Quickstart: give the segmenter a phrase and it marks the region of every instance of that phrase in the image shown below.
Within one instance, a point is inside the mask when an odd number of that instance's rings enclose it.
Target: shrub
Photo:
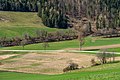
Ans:
[[[91,59],[91,63],[93,67],[94,66],[101,65],[101,64],[96,62],[95,59]]]
[[[2,65],[2,62],[0,62],[0,65]]]
[[[63,69],[63,72],[67,72],[71,70],[75,70],[80,68],[78,68],[79,65],[75,63],[69,63],[69,65]]]

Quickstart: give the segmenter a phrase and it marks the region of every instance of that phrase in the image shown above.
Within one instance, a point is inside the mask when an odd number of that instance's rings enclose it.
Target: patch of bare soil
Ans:
[[[11,57],[14,56],[19,55],[17,54],[10,54],[6,55],[0,55],[0,60],[6,59]]]
[[[93,57],[94,58],[96,57],[93,55],[84,54],[70,53],[48,53],[50,54],[46,53],[42,54],[34,53],[27,53],[29,54],[25,54],[19,57],[13,58],[14,59],[9,59],[7,63],[6,61],[3,65],[0,66],[0,70],[16,71],[18,72],[33,73],[48,74],[58,74],[63,73],[63,68],[65,68],[68,64],[71,61],[76,63],[79,64],[79,67],[84,66],[86,67],[91,65],[90,61]],[[9,55],[7,55],[2,57],[5,58],[7,56]]]
[[[5,23],[10,22],[10,20],[4,17],[0,17],[0,23],[2,21],[3,22],[7,22]]]

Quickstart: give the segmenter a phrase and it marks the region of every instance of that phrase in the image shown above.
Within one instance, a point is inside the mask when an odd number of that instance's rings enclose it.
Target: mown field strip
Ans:
[[[49,53],[53,52],[52,53],[56,52],[54,53],[59,52],[67,52],[80,53],[80,52],[83,53],[99,53],[101,51],[85,51],[73,50],[0,50],[2,52],[38,52]],[[109,53],[120,54],[119,52],[106,52]]]
[[[0,50],[2,52],[48,52],[46,53],[53,52],[65,52],[65,50]]]

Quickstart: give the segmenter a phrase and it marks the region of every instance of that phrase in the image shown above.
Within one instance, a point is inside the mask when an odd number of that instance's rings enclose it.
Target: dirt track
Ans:
[[[112,44],[114,45],[110,45],[100,46],[93,46],[87,47],[83,47],[82,50],[87,50],[98,49],[102,49],[115,48],[120,48],[120,44]],[[79,48],[67,48],[69,49],[64,49],[67,50],[79,50]]]

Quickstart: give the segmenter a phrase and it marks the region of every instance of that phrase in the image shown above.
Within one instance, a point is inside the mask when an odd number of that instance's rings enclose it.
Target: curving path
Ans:
[[[112,44],[114,45],[110,45],[98,46],[93,46],[87,47],[83,47],[82,50],[90,50],[101,49],[114,48],[119,48],[120,46],[120,44]],[[65,50],[79,50],[79,48],[68,48]]]

